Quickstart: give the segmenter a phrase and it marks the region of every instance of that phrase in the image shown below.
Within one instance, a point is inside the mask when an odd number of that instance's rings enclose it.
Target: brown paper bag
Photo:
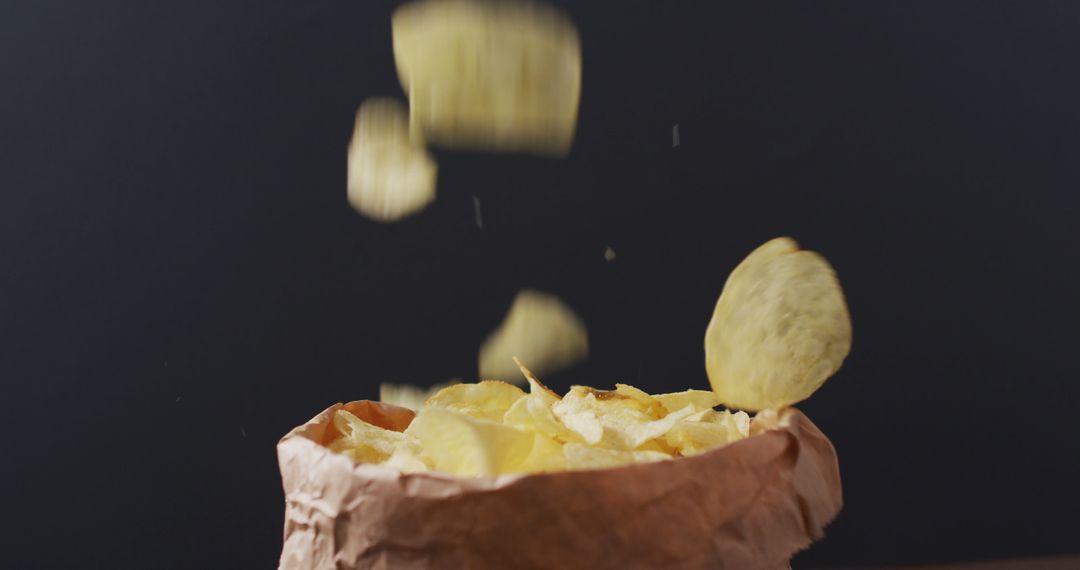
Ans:
[[[822,528],[835,517],[843,504],[837,458],[831,442],[797,409],[760,413],[751,426],[751,437],[696,456],[600,470],[469,478],[430,473],[403,474],[386,466],[356,463],[349,457],[329,451],[324,445],[339,436],[331,421],[334,413],[344,407],[364,420],[389,429],[403,430],[414,417],[411,410],[369,401],[336,404],[285,436],[277,445],[286,501],[284,540],[279,569],[476,569],[480,570],[731,569],[743,570],[785,568],[792,555],[823,535]]]

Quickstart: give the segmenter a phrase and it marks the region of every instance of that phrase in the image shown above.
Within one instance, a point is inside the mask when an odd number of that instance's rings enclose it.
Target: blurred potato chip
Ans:
[[[603,442],[603,446],[615,449],[633,450],[653,439],[660,438],[681,419],[693,413],[694,409],[689,406],[680,411],[665,415],[658,419],[648,413],[654,409],[651,405],[617,391],[604,391],[575,385],[561,401],[555,404],[551,410],[562,423],[582,437],[586,444],[595,445]]]
[[[421,457],[419,450],[414,446],[404,446],[397,449],[383,464],[397,469],[405,473],[426,472],[431,470],[430,466],[425,463]]]
[[[438,391],[424,402],[424,406],[450,409],[477,418],[500,422],[509,409],[520,399],[526,395],[518,386],[495,380],[487,380],[476,383],[465,383],[448,386]]]
[[[423,388],[411,385],[387,383],[381,383],[379,390],[379,401],[407,408],[416,411],[422,408],[426,400],[446,387],[459,383],[455,380],[451,382],[437,385],[429,388]]]
[[[588,340],[585,325],[577,315],[557,297],[531,290],[523,290],[517,294],[504,320],[482,345],[479,354],[478,364],[480,377],[519,382],[518,367],[514,358],[519,358],[530,363],[539,374],[548,374],[569,367],[583,360],[588,355]]]
[[[357,113],[353,137],[348,148],[347,191],[348,201],[359,213],[374,220],[385,222],[397,221],[421,210],[435,198],[437,166],[421,141],[415,140],[410,134],[406,110],[400,102],[387,98],[373,98],[363,101]]]
[[[630,385],[618,383],[617,382],[615,392],[632,398],[640,403],[643,407],[643,411],[655,419],[663,418],[668,412],[664,407],[661,402],[642,390]]]
[[[580,42],[575,27],[563,13],[545,4],[510,0],[424,0],[403,5],[392,16],[393,49],[398,75],[410,101],[412,127],[436,144],[449,147],[494,151],[529,152],[544,155],[565,156],[570,150],[576,126],[582,71]]]
[[[840,285],[829,263],[816,253],[799,249],[797,243],[788,238],[776,238],[759,247],[737,266],[728,279],[717,303],[705,337],[706,367],[711,384],[720,401],[728,407],[754,411],[787,406],[806,399],[839,368],[850,349],[852,332],[848,311]]]
[[[656,400],[669,412],[676,411],[684,408],[689,405],[696,410],[702,410],[711,409],[720,403],[715,393],[711,391],[695,390],[688,390],[683,392],[660,394],[652,396]]]
[[[563,451],[563,444],[552,437],[539,433],[534,433],[534,441],[529,454],[515,470],[528,473],[561,471],[566,469],[566,462]]]
[[[515,402],[503,417],[503,423],[510,426],[528,430],[545,435],[563,443],[570,441],[580,441],[581,437],[568,428],[553,415],[552,406],[560,400],[557,396],[541,384],[530,374],[528,378],[530,385],[530,393]]]
[[[330,449],[349,455],[357,461],[371,463],[379,463],[385,461],[400,447],[405,447],[408,443],[408,436],[403,433],[389,430],[367,423],[346,410],[339,410],[333,419],[334,426],[343,436],[331,443]]]
[[[535,434],[496,422],[477,418],[455,410],[437,407],[426,407],[420,411],[404,433],[415,438],[427,463],[435,470],[461,476],[493,475],[517,471],[531,453]]]
[[[749,418],[745,412],[732,413],[727,411],[718,412],[711,409],[706,409],[684,418],[673,426],[665,435],[665,440],[670,446],[679,450],[682,455],[696,455],[709,449],[748,437]]]
[[[671,455],[657,451],[646,450],[642,451],[631,451],[599,448],[577,443],[567,443],[563,448],[566,466],[570,469],[602,469],[637,463],[643,463],[671,459]]]

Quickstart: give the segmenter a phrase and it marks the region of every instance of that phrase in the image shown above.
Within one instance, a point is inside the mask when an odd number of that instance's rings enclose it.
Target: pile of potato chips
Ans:
[[[404,432],[391,431],[366,423],[345,410],[337,412],[333,423],[342,436],[331,444],[332,450],[348,454],[359,462],[387,464],[406,472],[431,471],[470,476],[601,468],[693,455],[749,436],[750,418],[745,412],[716,411],[718,404],[751,411],[783,408],[811,396],[841,365],[851,346],[851,325],[843,292],[829,263],[817,253],[801,250],[791,238],[777,238],[760,246],[734,269],[723,288],[705,337],[706,371],[714,390],[651,395],[624,383],[611,391],[575,385],[560,399],[513,357],[529,384],[528,393],[509,383],[495,380],[451,385],[429,392],[409,387],[383,386],[383,400],[418,408],[416,417]]]
[[[527,393],[516,386],[500,381],[455,384],[442,389],[427,399],[405,432],[390,431],[367,423],[347,411],[337,411],[333,425],[343,436],[330,444],[332,450],[347,454],[359,462],[387,464],[404,472],[435,471],[461,476],[473,476],[604,468],[691,455],[749,436],[750,417],[744,412],[714,411],[717,399],[713,392],[696,390],[668,394],[650,395],[629,385],[619,384],[612,391],[574,385],[561,399],[522,366],[530,387]]]

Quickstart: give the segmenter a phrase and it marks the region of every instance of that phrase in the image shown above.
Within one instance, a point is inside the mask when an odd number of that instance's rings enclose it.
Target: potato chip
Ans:
[[[660,394],[651,397],[657,401],[669,412],[680,410],[687,406],[691,406],[696,410],[702,410],[711,409],[719,404],[719,400],[714,392],[710,391],[696,390],[687,390],[683,392]]]
[[[671,455],[657,451],[648,450],[642,451],[633,451],[599,448],[577,443],[569,443],[563,446],[566,467],[570,469],[599,469],[615,467],[637,463],[643,463],[671,459]]]
[[[650,415],[651,405],[617,391],[606,391],[574,385],[564,398],[552,407],[553,413],[565,426],[579,435],[585,443],[623,450],[633,450],[656,438],[660,438],[680,420],[695,412],[691,406],[658,419]]]
[[[819,254],[802,250],[790,238],[776,238],[759,247],[737,266],[728,279],[717,303],[705,337],[706,367],[713,390],[725,406],[753,411],[790,405],[809,397],[839,368],[850,349],[852,329],[842,290],[830,265]]]
[[[461,476],[493,475],[512,472],[520,468],[524,461],[531,453],[535,438],[534,434],[496,422],[477,418],[455,410],[438,407],[426,407],[420,411],[404,433],[416,439],[426,461],[434,470]]]
[[[424,388],[403,384],[381,383],[379,391],[379,401],[407,408],[416,411],[422,408],[425,401],[430,397],[444,388],[460,382],[453,381],[449,383],[436,385],[430,388]]]
[[[337,411],[333,419],[334,426],[343,436],[332,442],[329,447],[335,451],[347,454],[357,461],[367,463],[380,463],[388,459],[397,449],[406,445],[408,438],[404,433],[389,430],[367,423],[348,411],[342,409]]]
[[[561,471],[566,469],[566,462],[563,450],[563,444],[552,437],[539,433],[534,433],[534,441],[529,454],[515,470],[516,471],[528,473]]]
[[[745,412],[732,413],[728,411],[717,412],[711,409],[706,409],[682,419],[665,434],[665,443],[678,450],[681,455],[693,455],[702,453],[712,448],[730,443],[748,436],[749,418]],[[747,423],[741,422],[744,417]]]
[[[551,409],[553,405],[559,401],[559,397],[544,385],[528,370],[515,359],[530,384],[530,392],[524,397],[515,402],[503,417],[503,423],[510,426],[528,430],[548,436],[562,443],[581,440],[580,436],[570,430],[555,417]]]
[[[502,381],[488,380],[477,383],[466,383],[449,386],[440,390],[425,401],[425,407],[436,407],[454,410],[476,418],[502,422],[504,416],[514,403],[526,395],[520,388]]]
[[[348,150],[347,192],[349,203],[360,213],[369,218],[384,222],[397,221],[421,210],[435,198],[436,176],[437,168],[432,157],[418,140],[411,138],[405,109],[397,100],[383,98],[366,99],[358,110],[353,137]]]
[[[512,359],[520,372],[526,379],[530,387],[530,394],[536,394],[543,397],[544,400],[553,403],[561,398],[558,395],[539,380],[532,371],[525,367],[519,358],[513,357]]]
[[[615,392],[627,396],[636,400],[643,405],[643,411],[655,419],[663,418],[668,412],[662,404],[652,396],[642,390],[627,384],[617,383]]]
[[[520,378],[515,357],[530,363],[539,374],[548,374],[571,366],[586,358],[588,351],[587,332],[584,323],[558,297],[530,290],[523,290],[517,294],[503,322],[484,343],[479,352],[479,377],[515,381]]]
[[[423,472],[427,472],[431,470],[430,466],[423,461],[418,446],[412,445],[406,445],[396,449],[392,455],[384,462],[385,465],[395,468],[405,473]]]
[[[433,143],[453,148],[534,153],[561,157],[570,151],[576,124],[581,85],[581,46],[576,29],[563,13],[545,4],[512,1],[456,0],[428,0],[403,5],[392,16],[393,51],[399,77],[410,101],[411,121],[414,130],[422,131]]]
[[[736,412],[729,412],[725,419],[733,433],[738,433],[741,438],[749,437],[750,434],[751,420],[748,414],[742,411]]]
[[[560,402],[553,407],[556,418],[567,428],[583,440],[587,445],[598,445],[604,436],[604,429],[597,416],[595,411],[586,409],[569,409]]]

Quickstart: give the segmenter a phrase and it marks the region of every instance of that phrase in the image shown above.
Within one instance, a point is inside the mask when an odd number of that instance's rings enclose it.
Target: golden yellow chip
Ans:
[[[568,443],[563,446],[565,461],[567,469],[602,469],[637,463],[643,463],[671,459],[671,455],[657,451],[648,450],[640,451],[633,451],[599,448],[577,443]]]
[[[528,370],[515,359],[530,385],[530,392],[524,397],[515,402],[503,417],[503,423],[510,426],[528,430],[547,436],[563,443],[570,441],[580,441],[580,436],[570,430],[553,415],[552,406],[559,401],[558,396],[544,385]]]
[[[476,383],[466,383],[447,386],[425,400],[424,406],[451,409],[474,417],[498,422],[502,421],[505,414],[518,400],[526,396],[520,388],[502,381],[489,380]]]
[[[540,374],[547,374],[572,366],[585,358],[588,353],[587,331],[584,324],[571,309],[555,296],[529,290],[523,290],[517,294],[503,322],[484,343],[479,352],[479,377],[513,381],[520,379],[515,357],[528,362]]]
[[[843,293],[830,264],[818,254],[802,250],[790,238],[777,238],[759,247],[737,266],[728,279],[717,303],[705,337],[706,367],[711,384],[720,401],[728,407],[754,411],[791,405],[810,396],[839,368],[850,349],[852,329]]]
[[[424,388],[403,384],[381,383],[379,391],[379,401],[411,409],[415,411],[420,410],[426,400],[446,387],[460,382],[453,381],[449,383],[437,385],[430,388]]]
[[[727,411],[718,412],[711,409],[706,409],[685,418],[678,422],[665,436],[666,443],[686,456],[698,454],[713,448],[733,442],[748,436],[749,417],[743,412],[731,413]],[[741,421],[746,418],[745,428]]]
[[[585,443],[615,449],[634,450],[654,439],[662,438],[678,421],[696,411],[690,406],[657,419],[648,413],[653,409],[651,405],[617,391],[606,391],[575,385],[552,409],[555,416],[568,428],[579,435]]]
[[[535,437],[533,433],[511,427],[492,421],[476,418],[455,410],[437,407],[427,407],[420,411],[406,430],[405,434],[416,439],[424,459],[434,470],[461,476],[493,475],[513,472],[519,469],[531,452]]]
[[[540,433],[534,433],[534,441],[530,453],[514,471],[530,473],[561,471],[566,469],[566,462],[563,451],[563,444],[555,439]]]
[[[337,411],[333,419],[334,426],[344,435],[330,444],[331,450],[349,455],[356,461],[367,463],[380,463],[388,459],[398,449],[407,445],[408,437],[403,433],[389,430],[367,423],[348,411],[343,409]]]
[[[392,455],[383,463],[386,465],[395,468],[405,473],[422,472],[426,472],[431,470],[430,466],[423,461],[419,448],[415,445],[406,445],[396,449]]]
[[[412,126],[434,143],[450,147],[495,151],[517,151],[559,156],[569,153],[576,125],[581,85],[581,51],[577,30],[563,13],[545,4],[507,0],[426,0],[403,5],[392,16],[393,49],[398,75],[409,98]]]
[[[629,397],[639,402],[642,406],[642,410],[654,419],[659,419],[664,417],[668,412],[661,402],[647,393],[633,386],[627,384],[617,383],[615,392]]]
[[[357,113],[354,133],[348,151],[347,193],[349,202],[358,212],[372,219],[385,222],[396,221],[419,211],[435,198],[436,176],[437,169],[434,161],[421,142],[410,137],[406,112],[401,103],[392,99],[377,98],[364,101]]]
[[[684,408],[689,405],[693,407],[697,411],[709,409],[719,405],[719,400],[715,393],[711,391],[697,390],[688,390],[683,392],[660,394],[651,397],[656,400],[669,412],[673,412]]]

